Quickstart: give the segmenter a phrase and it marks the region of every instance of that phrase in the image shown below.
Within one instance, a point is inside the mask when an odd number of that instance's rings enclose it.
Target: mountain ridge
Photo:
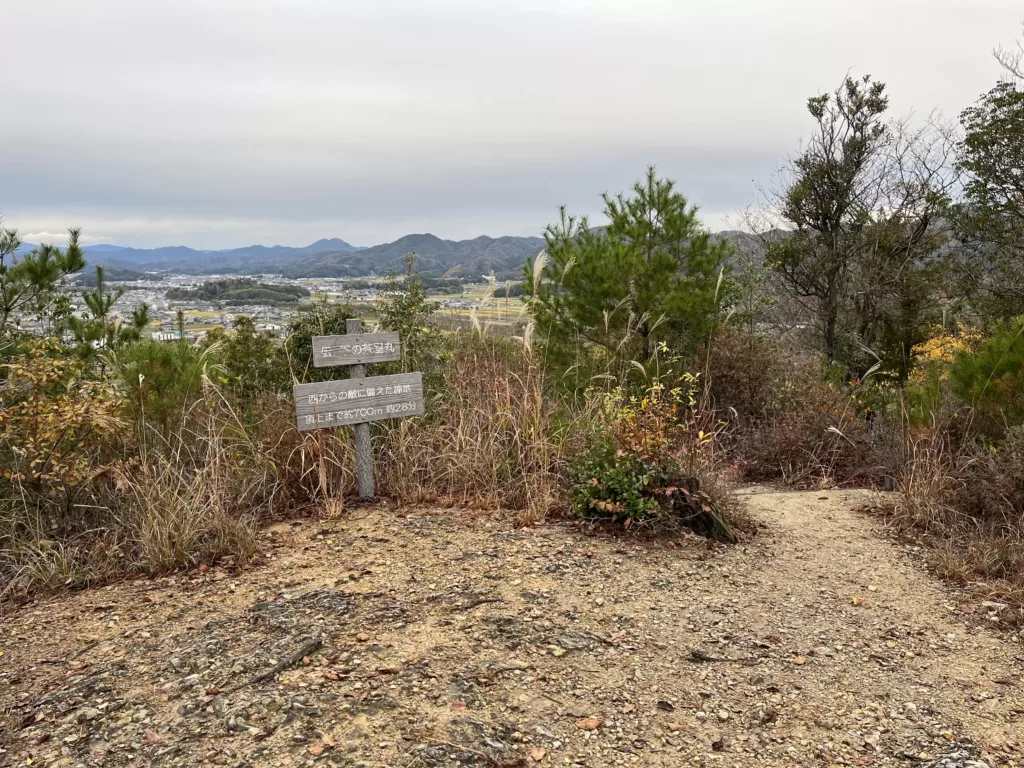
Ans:
[[[519,270],[526,257],[540,251],[544,245],[543,238],[506,236],[494,237],[483,235],[467,240],[446,240],[429,233],[416,233],[403,236],[395,241],[364,248],[354,246],[339,238],[325,238],[303,247],[253,245],[240,248],[211,251],[193,249],[185,246],[168,246],[146,249],[102,245],[85,247],[85,255],[90,264],[100,264],[114,268],[180,272],[188,274],[277,274],[292,278],[331,277],[363,277],[404,271],[406,254],[416,253],[418,270],[428,277],[450,276],[475,277],[493,271],[505,273]]]
[[[167,246],[149,249],[103,244],[84,247],[89,265],[104,265],[113,269],[207,275],[215,274],[242,275],[276,274],[288,278],[365,277],[404,272],[406,255],[415,252],[417,269],[426,277],[447,277],[473,279],[493,273],[500,279],[520,277],[525,260],[534,257],[545,247],[545,240],[540,237],[482,235],[464,240],[447,240],[430,233],[412,233],[391,242],[367,247],[356,247],[339,238],[324,238],[302,247],[253,245],[225,250],[200,250],[182,246]],[[722,231],[715,236],[732,241],[741,255],[759,257],[760,245],[752,235],[737,231]],[[20,250],[31,249],[29,243]]]

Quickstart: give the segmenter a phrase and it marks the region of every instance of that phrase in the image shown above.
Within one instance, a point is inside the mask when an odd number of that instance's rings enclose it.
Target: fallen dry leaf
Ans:
[[[335,736],[331,733],[327,733],[322,737],[322,741],[324,745],[328,746],[333,748],[336,744]]]
[[[533,747],[530,752],[531,757],[534,761],[539,762],[543,760],[547,753],[547,750],[541,747]]]
[[[323,744],[318,743],[310,745],[309,749],[310,753],[315,756],[319,756],[323,754],[326,748]]]

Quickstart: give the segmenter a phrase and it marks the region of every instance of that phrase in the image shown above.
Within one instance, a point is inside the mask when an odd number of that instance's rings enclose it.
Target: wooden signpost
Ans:
[[[399,334],[395,333],[361,333],[362,325],[360,319],[348,319],[345,336],[318,336],[313,338],[313,361],[315,367],[350,365],[350,378],[330,381],[295,385],[293,391],[298,429],[302,431],[351,425],[354,430],[358,495],[362,498],[373,498],[374,485],[369,422],[424,414],[422,376],[418,373],[365,377],[366,364],[399,360],[401,355]]]

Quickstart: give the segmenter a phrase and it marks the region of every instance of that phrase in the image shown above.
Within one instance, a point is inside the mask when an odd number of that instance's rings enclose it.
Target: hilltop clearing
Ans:
[[[866,498],[858,492],[749,493],[749,506],[764,529],[746,544],[724,549],[695,538],[672,542],[586,533],[574,525],[551,523],[521,530],[468,512],[363,508],[341,520],[279,524],[265,533],[265,564],[243,573],[214,569],[151,582],[144,580],[40,601],[6,616],[0,634],[6,750],[0,763],[14,765],[310,765],[385,766],[976,765],[1018,765],[1023,748],[1020,631],[1000,626],[998,608],[957,596],[919,569],[907,554],[878,536],[872,521],[852,511]]]

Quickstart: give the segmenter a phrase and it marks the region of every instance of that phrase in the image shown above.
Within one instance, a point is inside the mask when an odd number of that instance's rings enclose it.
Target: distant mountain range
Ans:
[[[154,271],[202,275],[207,274],[233,274],[244,275],[277,274],[290,278],[333,277],[363,277],[404,271],[406,254],[416,253],[416,266],[425,277],[477,278],[492,272],[500,279],[520,277],[525,260],[538,254],[545,245],[543,238],[506,236],[494,238],[485,236],[459,241],[445,240],[430,234],[410,234],[392,242],[365,248],[356,247],[338,238],[322,239],[304,247],[254,245],[235,249],[207,251],[180,246],[140,249],[107,244],[85,247],[86,257],[91,265],[101,264],[125,274]],[[732,241],[747,255],[760,250],[757,239],[743,232],[729,231],[717,235]],[[28,250],[35,246],[26,243],[21,250]]]
[[[122,270],[164,271],[189,274],[278,274],[291,278],[318,277],[359,277],[404,271],[406,254],[415,252],[417,268],[427,277],[477,277],[494,271],[498,276],[519,275],[526,257],[538,253],[545,244],[540,237],[481,237],[463,241],[444,240],[431,234],[412,234],[393,242],[361,249],[337,238],[323,239],[304,247],[254,245],[235,249],[207,251],[180,246],[141,249],[105,244],[84,247],[88,262]],[[24,244],[21,250],[26,251],[36,246]]]

